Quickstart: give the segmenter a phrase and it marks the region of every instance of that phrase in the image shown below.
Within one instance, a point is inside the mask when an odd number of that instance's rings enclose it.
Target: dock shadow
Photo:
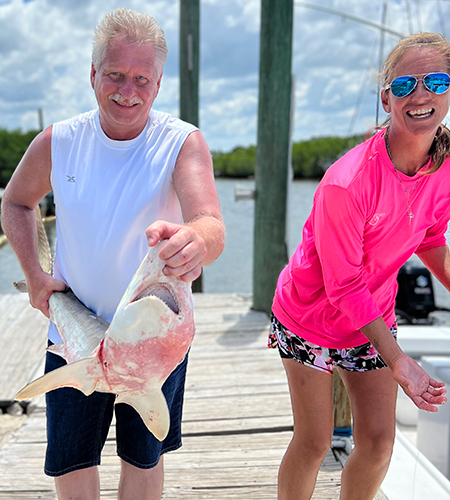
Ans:
[[[231,322],[231,325],[217,338],[217,342],[221,345],[229,347],[239,345],[245,346],[262,342],[267,342],[263,339],[268,335],[270,322],[267,313],[251,310],[241,313],[223,313],[223,321],[226,323]]]

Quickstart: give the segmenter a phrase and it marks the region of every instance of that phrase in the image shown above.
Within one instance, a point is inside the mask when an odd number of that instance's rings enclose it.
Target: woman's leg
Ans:
[[[395,414],[397,390],[397,385],[393,379],[392,372],[388,367],[376,370],[364,372],[350,372],[343,370],[339,371],[347,388],[352,408],[353,420],[353,433],[355,446],[345,465],[342,477],[341,500],[372,500],[376,494],[384,478],[389,466],[395,435]]]
[[[293,436],[280,467],[278,482],[278,500],[309,500],[313,493],[318,472],[323,459],[330,447],[333,428],[332,387],[332,378],[329,374],[302,364],[292,359],[282,359],[287,374],[294,419],[294,431]]]

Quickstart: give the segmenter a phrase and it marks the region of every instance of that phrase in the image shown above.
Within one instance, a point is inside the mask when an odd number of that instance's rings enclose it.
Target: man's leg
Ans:
[[[112,417],[115,395],[95,392],[89,396],[85,396],[81,391],[71,388],[60,388],[46,394],[47,436],[47,448],[45,466],[45,473],[55,478],[55,486],[60,500],[72,499],[95,500],[99,499],[99,480],[97,466],[100,462],[100,454],[107,436]],[[46,373],[65,365],[63,358],[47,351]]]
[[[98,500],[100,496],[100,490],[98,468],[96,467],[87,468],[75,471],[69,473],[55,478],[55,484],[58,497],[59,500]]]
[[[116,430],[117,452],[121,460],[121,478],[119,488],[119,500],[160,500],[162,495],[164,478],[163,463],[163,454],[181,448],[181,425],[184,390],[187,364],[187,357],[167,379],[162,388],[170,413],[170,426],[168,436],[161,442],[154,437],[147,428],[139,414],[129,405],[120,402],[115,406],[116,418]]]
[[[388,367],[366,372],[351,372],[340,370],[341,376],[347,388],[351,402],[353,418],[353,432],[355,446],[347,461],[342,475],[341,500],[372,500],[376,494],[384,478],[389,466],[395,435],[395,413],[397,390],[397,385],[393,379],[392,372]]]
[[[333,429],[332,396],[332,376],[328,373],[301,364],[293,359],[283,359],[283,363],[286,370],[291,398],[294,421],[294,434],[281,464],[279,473],[278,490],[278,500],[307,500],[311,498],[314,490],[318,471],[327,452],[330,448]]]
[[[148,469],[141,469],[121,460],[121,476],[120,480],[118,500],[161,500],[163,489],[164,478],[163,457],[161,457],[158,463],[154,468]]]

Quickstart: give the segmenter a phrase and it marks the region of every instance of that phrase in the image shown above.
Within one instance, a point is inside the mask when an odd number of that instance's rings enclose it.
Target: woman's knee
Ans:
[[[332,434],[331,433],[324,432],[316,434],[311,433],[297,432],[294,431],[294,434],[290,446],[296,449],[298,453],[307,454],[309,460],[316,461],[322,461],[329,450],[331,446]]]
[[[379,460],[390,460],[392,454],[395,436],[395,432],[391,432],[386,430],[379,432],[365,432],[363,436],[354,436],[355,448],[357,448],[363,452]]]

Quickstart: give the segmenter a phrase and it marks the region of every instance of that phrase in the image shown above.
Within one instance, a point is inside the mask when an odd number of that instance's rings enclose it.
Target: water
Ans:
[[[204,292],[209,293],[252,293],[253,254],[254,200],[234,201],[234,189],[236,185],[245,189],[250,189],[254,187],[254,182],[249,180],[232,180],[218,179],[217,186],[222,214],[226,228],[226,244],[222,256],[204,269]],[[318,181],[293,181],[290,191],[288,213],[288,248],[289,254],[293,253],[301,238],[302,227],[308,216],[312,205],[313,196],[318,184]]]
[[[203,281],[205,293],[252,293],[252,277],[254,200],[234,201],[234,190],[236,185],[247,189],[254,188],[254,182],[250,180],[217,179],[217,188],[221,205],[222,214],[226,227],[226,244],[222,255],[214,262],[205,268]],[[290,187],[288,211],[288,253],[292,254],[301,239],[302,228],[310,212],[314,193],[318,185],[318,181],[294,181]],[[12,250],[9,245],[4,245],[0,250],[0,293],[14,293],[12,282],[23,278],[23,274]],[[433,284],[437,306],[450,308],[450,295],[441,284],[434,279]],[[50,243],[53,248],[55,243],[55,230],[53,224],[48,229]]]

